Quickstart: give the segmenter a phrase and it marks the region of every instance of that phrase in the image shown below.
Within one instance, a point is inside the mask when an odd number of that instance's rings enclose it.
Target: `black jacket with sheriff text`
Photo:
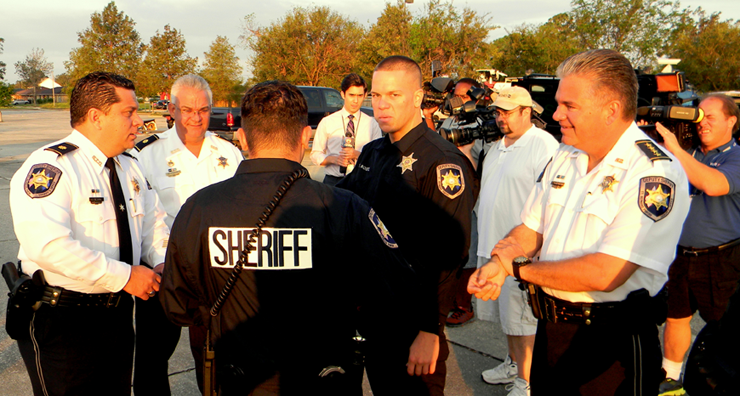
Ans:
[[[160,293],[160,298],[169,319],[182,326],[207,324],[221,333],[214,337],[217,367],[243,373],[244,381],[238,385],[240,390],[250,389],[279,371],[282,394],[311,394],[313,382],[323,367],[347,365],[348,346],[360,321],[375,321],[385,314],[390,303],[415,292],[415,273],[399,253],[394,240],[368,203],[349,191],[332,188],[308,178],[297,179],[267,221],[244,270],[218,316],[211,321],[208,311],[221,291],[251,231],[280,184],[294,171],[303,168],[298,163],[280,159],[255,159],[243,161],[233,178],[207,187],[194,194],[183,206],[173,224]],[[398,324],[413,337],[413,325],[405,326],[403,320]],[[394,325],[388,331],[398,332],[399,328]]]

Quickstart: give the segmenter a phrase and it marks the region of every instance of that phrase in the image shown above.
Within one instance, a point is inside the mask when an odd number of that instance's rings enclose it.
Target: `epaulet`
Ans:
[[[229,140],[217,133],[214,133],[214,135],[226,141],[227,142],[231,143],[231,141]]]
[[[134,147],[137,152],[141,152],[141,150],[150,144],[159,139],[159,136],[156,134],[154,134],[141,141],[134,146]]]
[[[53,152],[60,156],[64,155],[73,151],[79,148],[79,147],[71,143],[65,142],[66,143],[61,143],[56,145],[45,148],[44,150],[47,151]]]
[[[634,143],[647,155],[650,160],[654,162],[658,160],[666,160],[673,161],[670,157],[658,147],[650,140],[639,140]]]
[[[550,159],[543,169],[536,182],[539,183],[541,182],[544,176],[544,174],[547,168],[551,163],[553,159],[553,157],[550,158]]]
[[[131,158],[137,161],[138,161],[138,159],[129,153],[125,151],[120,154]]]

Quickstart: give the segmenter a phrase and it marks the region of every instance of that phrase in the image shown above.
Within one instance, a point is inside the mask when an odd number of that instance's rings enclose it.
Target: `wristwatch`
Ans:
[[[514,276],[515,277],[517,281],[522,282],[522,280],[520,274],[520,268],[527,265],[532,263],[532,261],[528,258],[524,256],[520,256],[513,259],[512,264]]]

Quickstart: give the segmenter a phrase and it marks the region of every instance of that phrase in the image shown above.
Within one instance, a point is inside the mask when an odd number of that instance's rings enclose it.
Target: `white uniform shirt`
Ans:
[[[337,155],[341,152],[343,141],[345,135],[350,113],[344,108],[322,119],[318,125],[314,138],[310,158],[315,165],[320,165],[329,155]],[[363,146],[371,141],[382,137],[382,132],[376,120],[359,110],[354,116],[353,120],[355,127],[355,149],[361,152]],[[345,177],[340,172],[340,166],[331,164],[326,166],[325,170],[325,174],[337,177]]]
[[[23,272],[30,274],[42,268],[48,284],[83,293],[104,293],[121,291],[129,279],[131,266],[119,260],[119,243],[115,210],[109,183],[108,171],[104,166],[107,158],[94,144],[78,131],[74,131],[69,136],[48,147],[61,143],[71,143],[79,148],[62,155],[41,149],[32,153],[12,178],[10,186],[10,203],[15,232],[20,244],[19,258],[22,262]],[[148,187],[144,174],[135,159],[122,155],[115,157],[116,169],[128,207],[130,229],[133,248],[133,263],[138,264],[140,259],[155,265],[163,262],[170,231],[164,221],[165,213],[156,193]],[[45,192],[32,197],[26,188]]]
[[[477,251],[477,256],[490,258],[490,252],[498,241],[504,238],[509,231],[521,223],[521,213],[525,202],[545,166],[558,148],[559,144],[549,133],[539,128],[533,126],[516,141],[507,148],[504,143],[504,139],[497,141],[487,153],[483,165],[480,194],[477,208],[479,237]]]
[[[667,279],[667,271],[674,258],[677,244],[690,203],[687,178],[680,164],[670,153],[665,154],[670,159],[652,161],[635,143],[649,138],[633,123],[623,134],[609,153],[595,168],[587,173],[588,155],[573,147],[562,145],[545,171],[541,183],[537,183],[529,197],[521,216],[522,223],[544,236],[539,261],[551,261],[579,257],[592,253],[602,253],[638,264],[638,268],[627,281],[612,292],[572,292],[543,288],[550,295],[572,302],[600,302],[623,301],[630,292],[644,288],[654,295],[660,290]],[[670,194],[664,202],[674,201],[661,210],[669,210],[655,222],[640,208],[654,209],[658,207],[647,200],[655,186],[641,190],[641,178],[665,178],[676,185],[670,190],[664,186],[660,187],[661,192]]]
[[[132,151],[141,163],[146,176],[153,188],[157,191],[167,213],[166,223],[170,228],[183,203],[197,191],[207,186],[230,178],[234,175],[239,164],[243,159],[242,152],[231,143],[220,138],[211,132],[206,132],[202,147],[198,157],[188,150],[173,128],[158,135],[159,139],[145,146],[140,152]]]

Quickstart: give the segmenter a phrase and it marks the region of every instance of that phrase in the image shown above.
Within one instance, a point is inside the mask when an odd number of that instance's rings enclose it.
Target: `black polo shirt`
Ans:
[[[368,201],[383,220],[406,258],[422,277],[426,290],[420,298],[421,309],[428,315],[438,316],[441,307],[438,303],[437,286],[441,274],[450,273],[454,277],[454,271],[466,263],[470,241],[471,214],[478,195],[479,187],[472,164],[459,149],[429,128],[422,122],[397,142],[392,143],[388,135],[366,144],[353,171],[339,183],[338,187],[349,189]],[[430,329],[423,324],[421,329],[436,334],[439,329]]]

